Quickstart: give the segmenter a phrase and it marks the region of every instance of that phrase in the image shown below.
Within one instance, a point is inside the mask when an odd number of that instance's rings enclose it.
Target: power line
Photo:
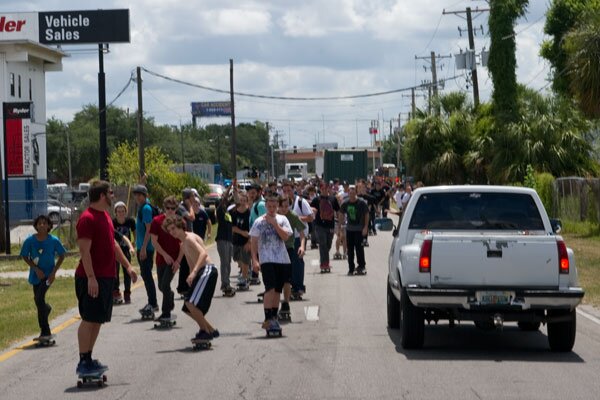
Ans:
[[[407,91],[413,89],[427,87],[426,83],[418,86],[396,89],[380,92],[356,95],[344,96],[318,97],[295,97],[277,96],[263,95],[239,92],[233,93],[238,96],[242,96],[256,98],[283,100],[309,101],[322,100],[341,100],[361,98],[380,96]],[[188,86],[194,87],[206,90],[220,93],[229,94],[229,90],[218,89],[185,81],[160,74],[142,67],[141,69],[150,74],[163,79]],[[455,80],[456,77],[450,78]]]

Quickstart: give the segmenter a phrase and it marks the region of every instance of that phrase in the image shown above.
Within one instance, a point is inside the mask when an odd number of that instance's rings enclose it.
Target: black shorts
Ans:
[[[252,264],[251,263],[251,254],[250,252],[245,250],[244,246],[240,246],[234,245],[233,248],[233,259],[235,262],[242,263],[248,265]]]
[[[291,264],[264,263],[260,265],[261,270],[263,279],[263,282],[265,286],[265,291],[270,291],[268,290],[274,289],[277,293],[281,293],[283,288],[284,284],[290,281],[291,275]]]
[[[212,301],[218,277],[217,269],[213,264],[209,264],[202,268],[201,268],[193,282],[189,291],[185,296],[185,300],[193,304],[205,315],[206,315],[209,310]],[[182,311],[189,313],[188,307],[184,304]]]
[[[114,278],[97,278],[98,286],[99,289],[97,298],[90,297],[88,293],[88,278],[75,277],[75,289],[78,302],[79,313],[83,321],[95,323],[103,323],[111,321],[113,305],[113,298]]]

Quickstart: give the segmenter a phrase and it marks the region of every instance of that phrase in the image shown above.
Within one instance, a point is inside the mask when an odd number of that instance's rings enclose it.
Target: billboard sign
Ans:
[[[34,153],[33,150],[33,139],[31,129],[31,102],[21,102],[19,103],[4,103],[3,111],[4,123],[4,132],[5,154],[7,162],[7,176],[33,176]]]
[[[0,41],[28,40],[48,45],[85,44],[130,42],[129,9],[117,9],[115,10],[94,10],[14,13],[0,14]]]
[[[222,101],[220,102],[192,102],[191,107],[192,117],[212,117],[231,116],[231,101]]]

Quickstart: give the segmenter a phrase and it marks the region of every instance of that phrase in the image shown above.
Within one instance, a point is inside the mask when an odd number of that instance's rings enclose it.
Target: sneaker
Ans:
[[[153,308],[150,304],[146,304],[146,305],[138,311],[141,313],[150,313],[153,309]]]
[[[158,312],[160,310],[158,305],[154,305],[156,306],[151,306],[152,311],[154,312]]]
[[[366,273],[366,269],[362,267],[358,267],[360,268],[357,268],[356,273],[358,275],[365,275]]]
[[[289,312],[290,310],[290,308],[289,303],[283,302],[282,302],[280,310],[280,312]]]
[[[216,329],[214,330],[213,330],[212,334],[212,338],[218,338],[220,335],[219,331]]]
[[[349,276],[353,276],[354,275],[354,271],[352,270],[350,271],[348,271],[347,275]]]
[[[270,327],[271,321],[272,320],[265,320],[262,324],[262,329],[268,329]]]
[[[92,363],[84,360],[81,360],[78,364],[76,368],[76,373],[79,375],[87,375],[96,372],[92,365]]]
[[[269,321],[269,325],[268,329],[271,330],[280,330],[281,328],[281,327],[277,319],[272,319]]]
[[[101,363],[100,362],[98,359],[93,359],[91,363],[91,365],[93,368],[94,369],[98,371],[98,370],[102,370],[104,371],[108,370],[108,366],[105,365]]]
[[[171,318],[171,313],[169,312],[164,312],[156,319],[161,320],[170,320]]]
[[[131,295],[130,291],[124,291],[124,303],[126,304],[130,304],[131,302]]]
[[[213,337],[214,336],[209,333],[202,330],[200,330],[195,336],[194,340],[203,340],[208,341],[212,340]]]

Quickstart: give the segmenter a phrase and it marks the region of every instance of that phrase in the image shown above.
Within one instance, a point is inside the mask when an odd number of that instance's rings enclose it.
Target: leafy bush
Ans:
[[[554,177],[549,173],[536,173],[534,180],[534,187],[536,191],[540,197],[548,214],[550,215],[554,212],[553,207]]]

